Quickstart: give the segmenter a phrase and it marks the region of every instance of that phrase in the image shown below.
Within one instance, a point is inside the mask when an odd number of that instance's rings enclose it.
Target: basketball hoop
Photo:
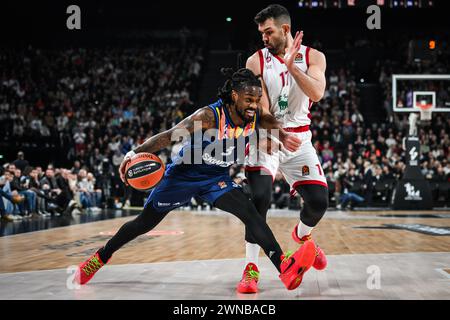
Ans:
[[[433,106],[431,103],[427,103],[423,101],[422,102],[418,102],[416,103],[416,107],[420,109],[420,120],[423,121],[430,121],[432,117],[432,112]]]

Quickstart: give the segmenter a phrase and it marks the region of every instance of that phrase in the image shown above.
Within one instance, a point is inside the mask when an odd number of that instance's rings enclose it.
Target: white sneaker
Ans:
[[[9,214],[7,214],[1,217],[2,220],[10,222],[14,221],[14,216]]]
[[[126,200],[125,205],[124,203],[123,209],[129,209],[130,207],[130,201],[128,200]]]
[[[68,205],[68,207],[72,206],[72,205],[76,204],[76,201],[72,199],[72,201],[71,199]]]
[[[98,207],[92,207],[91,210],[95,212],[101,211],[102,210]]]
[[[15,221],[19,221],[23,220],[23,217],[19,215],[14,215],[13,218]]]
[[[72,214],[75,214],[80,215],[81,213],[81,211],[77,208],[75,208],[72,212]]]

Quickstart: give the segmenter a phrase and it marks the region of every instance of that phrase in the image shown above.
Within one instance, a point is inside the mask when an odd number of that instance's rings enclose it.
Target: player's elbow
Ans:
[[[323,97],[324,96],[324,92],[322,91],[314,92],[310,97],[311,101],[315,102],[319,102]]]

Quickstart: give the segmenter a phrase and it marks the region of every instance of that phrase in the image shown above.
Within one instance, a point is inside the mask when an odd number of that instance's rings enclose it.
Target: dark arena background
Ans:
[[[0,208],[0,300],[144,299],[153,300],[279,300],[339,299],[414,300],[450,299],[450,25],[445,1],[421,0],[215,1],[129,1],[118,2],[100,1],[3,1],[0,5]],[[72,282],[77,265],[91,256],[113,236],[122,225],[140,213],[148,194],[123,185],[117,170],[126,153],[154,135],[172,127],[199,108],[217,100],[218,89],[224,82],[220,67],[242,68],[249,56],[264,46],[253,17],[270,3],[283,4],[291,14],[293,31],[304,30],[303,43],[326,54],[326,88],[323,98],[311,106],[311,137],[327,180],[330,206],[313,232],[314,239],[327,254],[329,266],[324,270],[309,269],[298,289],[289,292],[278,279],[278,274],[261,250],[259,293],[243,294],[235,292],[245,263],[244,225],[239,220],[196,197],[173,212],[153,230],[122,247],[89,284],[79,287]],[[292,195],[282,174],[275,175],[267,222],[284,251],[299,248],[290,236],[304,203],[299,195]],[[230,166],[231,179],[247,188],[244,165]],[[68,29],[72,4],[80,9],[80,29]],[[156,153],[168,165],[171,161],[171,148]],[[366,12],[372,4],[380,10]]]

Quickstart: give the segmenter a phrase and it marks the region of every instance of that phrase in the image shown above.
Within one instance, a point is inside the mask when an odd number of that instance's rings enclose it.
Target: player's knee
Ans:
[[[140,233],[142,234],[147,232],[153,229],[155,225],[157,218],[159,214],[153,207],[151,204],[147,206],[146,206],[142,212],[136,217],[135,221]]]
[[[314,226],[318,223],[325,213],[327,209],[329,204],[328,197],[328,188],[322,187],[310,193],[305,201],[305,210],[302,211],[302,218],[301,216],[303,222],[310,226]]]
[[[302,187],[302,189],[300,189],[300,193],[305,203],[312,211],[320,213],[320,212],[324,213],[328,207],[329,203],[328,199],[329,195],[328,188],[320,185],[307,185]]]
[[[259,172],[248,172],[247,175],[251,192],[251,197],[253,202],[258,210],[261,214],[265,213],[268,209],[270,205],[271,200],[272,188],[272,177],[268,175],[263,175]]]
[[[328,207],[328,197],[316,197],[318,198],[314,198],[309,204],[309,206],[312,212],[316,214],[321,216],[324,214]]]

